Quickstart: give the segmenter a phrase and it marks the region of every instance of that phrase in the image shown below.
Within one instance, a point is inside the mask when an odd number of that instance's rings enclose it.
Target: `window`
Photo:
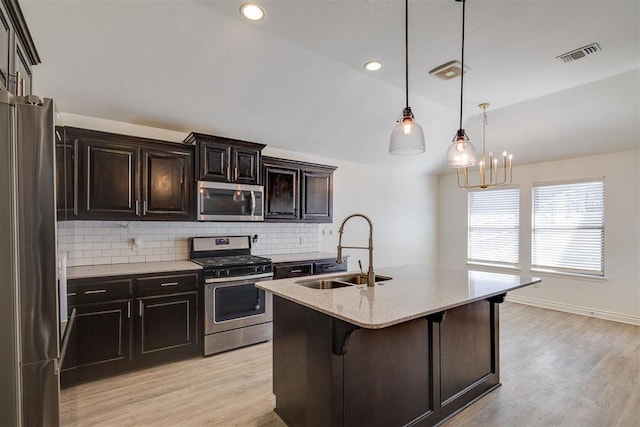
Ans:
[[[604,272],[604,178],[595,180],[558,184],[533,184],[532,268],[552,271],[603,276]]]
[[[519,189],[515,188],[507,189],[473,191],[468,193],[468,261],[495,264],[514,265],[519,262]]]

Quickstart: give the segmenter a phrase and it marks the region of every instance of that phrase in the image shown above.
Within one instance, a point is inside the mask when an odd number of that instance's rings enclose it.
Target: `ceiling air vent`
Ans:
[[[596,42],[591,44],[572,51],[563,54],[556,57],[560,62],[566,63],[574,61],[585,57],[592,54],[602,51],[600,47]]]
[[[429,74],[433,76],[442,80],[450,80],[457,77],[461,75],[461,65],[460,61],[452,60],[433,69],[429,71]],[[465,73],[469,71],[469,67],[465,65]]]

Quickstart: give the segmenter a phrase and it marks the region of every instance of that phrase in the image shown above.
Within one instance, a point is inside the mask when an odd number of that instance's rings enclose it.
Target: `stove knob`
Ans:
[[[220,270],[216,270],[215,273],[215,275],[219,277],[221,273]]]
[[[254,267],[254,272],[256,273],[260,271],[260,267]]]
[[[225,269],[225,276],[229,276],[230,275],[230,271],[229,269]]]

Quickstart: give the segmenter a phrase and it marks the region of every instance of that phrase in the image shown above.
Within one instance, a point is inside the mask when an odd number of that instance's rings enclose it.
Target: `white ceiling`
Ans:
[[[258,23],[245,22],[238,13],[242,0],[193,1],[24,0],[20,3],[43,63],[34,69],[34,93],[55,98],[61,111],[187,132],[192,130],[263,143],[280,148],[365,163],[442,173],[446,150],[458,126],[459,79],[444,82],[428,75],[428,70],[460,57],[461,3],[451,0],[410,0],[409,7],[410,104],[426,135],[427,152],[417,156],[392,156],[388,154],[389,135],[404,105],[404,1],[396,0],[260,0],[268,15]],[[491,102],[487,132],[489,149],[512,151],[517,164],[640,148],[640,1],[496,0],[467,0],[465,62],[471,70],[465,74],[465,129],[479,152],[482,142],[479,102]],[[562,63],[554,57],[596,41],[603,51],[571,63]],[[362,65],[369,59],[380,59],[385,66],[375,74],[363,71]]]

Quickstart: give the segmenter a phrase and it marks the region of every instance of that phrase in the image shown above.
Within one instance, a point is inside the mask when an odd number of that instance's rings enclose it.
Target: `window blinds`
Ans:
[[[533,201],[532,246],[532,268],[580,274],[604,275],[604,178],[593,181],[550,185],[544,184],[534,184],[532,191]]]
[[[483,262],[495,264],[503,264],[514,265],[519,262],[519,189],[515,188],[508,189],[473,191],[468,193],[468,262]]]

